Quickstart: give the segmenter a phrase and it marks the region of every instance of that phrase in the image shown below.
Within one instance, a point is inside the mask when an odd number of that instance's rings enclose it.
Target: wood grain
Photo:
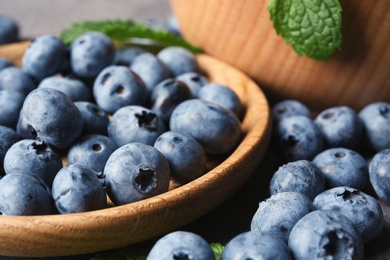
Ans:
[[[316,112],[332,106],[341,105],[347,105],[359,110],[370,102],[379,101],[390,101],[390,1],[386,0],[371,1],[367,0],[341,0],[343,11],[343,47],[328,62],[322,62],[299,56],[276,33],[270,20],[267,8],[268,0],[212,0],[171,0],[172,8],[179,22],[184,37],[191,43],[200,47],[207,53],[238,68],[246,73],[259,84],[272,102],[288,98],[299,99]]]
[[[268,103],[261,89],[243,73],[234,68],[207,55],[198,55],[197,59],[203,72],[213,81],[228,85],[236,91],[246,108],[246,112],[242,121],[243,135],[242,141],[233,153],[221,163],[201,177],[185,185],[174,188],[167,192],[155,197],[126,205],[109,208],[90,212],[64,215],[30,216],[0,216],[0,255],[15,256],[58,256],[82,254],[116,248],[153,238],[178,228],[193,221],[209,212],[234,194],[248,179],[260,163],[268,147],[271,132],[270,111]],[[21,56],[28,44],[20,43],[15,45],[0,47],[0,56],[13,58],[19,65]]]

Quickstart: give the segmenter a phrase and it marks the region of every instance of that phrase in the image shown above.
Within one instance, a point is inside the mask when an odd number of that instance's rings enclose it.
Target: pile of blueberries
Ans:
[[[213,156],[222,157],[229,155],[239,143],[242,137],[240,118],[245,111],[236,93],[226,85],[209,82],[208,78],[200,73],[199,65],[194,54],[183,48],[174,46],[161,49],[158,53],[149,52],[144,48],[132,46],[120,50],[105,34],[90,31],[80,36],[67,46],[56,35],[44,35],[34,39],[23,55],[21,68],[15,67],[10,60],[1,59],[0,82],[0,168],[0,213],[6,215],[26,215],[65,214],[102,209],[108,206],[107,194],[113,205],[122,205],[145,199],[168,191],[172,179],[179,184],[185,184],[205,174],[208,169],[208,159]]]
[[[270,149],[277,155],[282,164],[273,174],[269,186],[270,197],[261,202],[249,225],[250,231],[239,234],[228,242],[221,253],[221,259],[364,259],[364,244],[379,235],[384,225],[384,217],[379,199],[390,206],[390,102],[377,102],[367,105],[358,113],[346,106],[338,106],[326,109],[314,116],[304,104],[296,100],[285,100],[272,105],[273,131]],[[165,259],[172,259],[172,256],[197,255],[202,259],[215,259],[208,244],[201,237],[185,231],[175,231],[159,239],[149,254],[148,259],[159,259],[158,252],[166,251]],[[185,251],[176,246],[182,241]],[[204,246],[201,254],[196,247]]]
[[[57,36],[47,35],[36,38],[25,53],[20,70],[7,60],[0,59],[0,158],[2,178],[0,182],[0,212],[10,215],[26,215],[82,212],[106,207],[106,192],[115,205],[126,204],[165,192],[171,178],[181,183],[186,183],[204,174],[208,155],[229,154],[241,139],[240,119],[245,111],[237,96],[226,86],[211,82],[198,72],[198,65],[192,53],[177,47],[168,47],[155,54],[136,47],[118,50],[104,34],[89,32],[79,37],[68,48]],[[250,231],[237,235],[223,249],[221,259],[363,259],[365,243],[376,237],[384,226],[384,217],[378,199],[390,205],[390,102],[376,102],[368,105],[358,112],[346,106],[331,107],[314,116],[305,105],[296,100],[286,100],[272,105],[273,131],[270,149],[275,152],[283,163],[274,174],[269,185],[269,198],[261,202],[250,224]],[[208,242],[195,233],[175,230],[159,239],[148,255],[147,259],[216,259]],[[66,150],[68,165],[62,166],[61,155]]]

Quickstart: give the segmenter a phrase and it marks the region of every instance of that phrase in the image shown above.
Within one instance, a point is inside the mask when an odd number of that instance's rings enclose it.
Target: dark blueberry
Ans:
[[[340,186],[347,186],[362,190],[366,187],[369,182],[368,166],[365,158],[358,153],[352,150],[345,148],[331,148],[324,151],[320,153],[313,159],[313,163],[318,167],[319,167],[325,177],[326,185],[329,188]]]
[[[91,31],[81,35],[72,42],[70,49],[70,63],[72,70],[78,77],[83,78],[93,78],[97,76],[104,68],[112,64],[115,54],[115,48],[113,42],[107,36],[99,32]]]
[[[107,129],[109,121],[109,117],[108,113],[104,111],[94,103],[86,101],[77,101],[73,103],[79,110],[81,114],[83,121],[83,128],[82,135],[92,134],[96,134],[107,135]]]
[[[289,162],[299,160],[312,160],[317,154],[323,150],[324,144],[324,138],[321,132],[315,124],[313,120],[305,116],[297,115],[299,116],[292,116],[284,118],[277,124],[274,133],[274,139],[277,147],[276,148],[282,160]]]
[[[323,134],[325,141],[325,146],[329,148],[334,147],[356,148],[360,142],[362,137],[362,133],[363,127],[362,123],[355,111],[349,107],[345,106],[338,106],[336,107],[329,108],[321,112],[314,120],[314,121]]]
[[[145,199],[162,193],[168,191],[170,179],[170,174],[169,163],[162,153],[152,146],[141,143],[133,142],[120,147],[112,153],[107,162],[104,169],[106,189],[111,201],[116,205],[121,205]]]
[[[4,176],[0,181],[0,213],[3,215],[12,215],[16,216],[25,215],[42,215],[53,214],[57,212],[55,208],[50,189],[45,182],[38,177],[33,175],[23,174],[10,174]]]
[[[22,138],[14,129],[1,125],[0,126],[0,176],[4,175],[4,170],[3,166],[4,158],[6,153],[12,145],[21,140]]]
[[[125,106],[132,105],[138,105],[145,106],[149,98],[149,92],[145,84],[140,77],[129,69],[129,67],[123,66],[109,66],[104,69],[99,74],[94,83],[93,92],[94,97],[98,106],[105,111],[111,114],[115,113],[119,109]]]
[[[107,205],[107,200],[105,191],[100,182],[96,173],[89,168],[78,164],[73,164],[63,167],[57,174],[53,182],[52,191],[52,196],[59,213],[64,214],[83,212],[101,209],[105,208]]]
[[[17,126],[17,132],[25,138],[32,139],[39,139],[45,143],[57,147],[68,147],[80,137],[83,127],[83,121],[80,112],[71,100],[63,93],[57,90],[49,88],[38,88],[31,92],[26,98],[20,113],[20,115]]]
[[[176,46],[171,46],[163,49],[156,55],[169,69],[173,76],[177,76],[187,72],[198,72],[199,68],[198,63],[194,54],[188,50],[182,47]]]
[[[62,167],[62,161],[60,155],[48,145],[40,141],[29,139],[24,139],[11,146],[5,155],[4,160],[4,169],[6,174],[18,174],[35,175],[39,177],[51,187],[54,178],[57,173]]]
[[[312,201],[315,207],[320,210],[330,210],[337,211],[343,214],[353,221],[363,240],[364,243],[377,236],[381,231],[384,225],[384,218],[381,206],[375,198],[356,189],[344,186],[340,186],[325,191],[316,196],[316,198]]]
[[[284,241],[271,235],[264,233],[256,231],[248,231],[238,235],[234,237],[227,243],[222,252],[220,260],[224,260],[247,259],[245,260],[253,259],[288,260],[292,259],[289,249]]]
[[[251,230],[263,233],[266,233],[287,243],[288,238],[291,230],[298,220],[315,209],[315,208],[311,200],[303,194],[296,192],[283,192],[273,195],[264,201],[260,202],[259,207],[253,217],[251,223]]]
[[[8,67],[0,71],[0,89],[2,90],[6,90],[10,91],[19,92],[27,96],[30,92],[36,88],[35,84],[32,80],[25,72],[20,69],[16,67]]]
[[[171,73],[170,72],[164,63],[157,58],[157,56],[151,53],[144,53],[139,55],[135,58],[129,68],[138,75],[144,82],[149,91],[153,91],[154,88],[158,83],[171,77]]]
[[[45,35],[38,37],[32,42],[25,52],[22,59],[22,69],[29,75],[38,82],[49,76],[53,75],[60,72],[67,58],[68,50],[67,46],[64,44],[60,38],[54,35]]]
[[[0,45],[16,42],[19,40],[19,26],[17,22],[13,19],[9,17],[4,16],[0,16]]]
[[[288,245],[292,253],[294,259],[350,259],[356,260],[363,259],[364,251],[362,239],[353,222],[343,214],[335,211],[315,210],[306,215],[299,220],[293,228],[288,241]]]
[[[26,95],[20,92],[15,91],[3,90],[0,89],[0,124],[15,129],[19,118],[20,111],[23,105]]]
[[[224,107],[233,111],[237,116],[237,117],[241,118],[243,114],[243,105],[240,100],[238,96],[232,89],[225,85],[217,83],[208,83],[201,88],[198,93],[198,98],[201,99],[212,102],[214,102]]]
[[[184,83],[190,88],[192,95],[193,98],[198,98],[198,93],[203,86],[209,83],[208,79],[204,76],[201,74],[197,72],[188,72],[177,76],[176,79],[183,82]]]
[[[125,106],[114,113],[108,125],[108,136],[115,142],[118,147],[131,142],[141,142],[152,146],[156,140],[162,133],[166,131],[166,127],[163,120],[151,110],[140,106]]]
[[[42,80],[38,86],[40,88],[52,88],[58,90],[62,92],[70,98],[73,102],[78,101],[89,101],[92,95],[91,91],[84,82],[78,79],[67,76],[62,76],[61,74],[57,74],[46,78]]]
[[[385,149],[377,153],[376,153],[370,162],[369,167],[369,178],[375,192],[379,198],[385,202],[390,205],[390,149]]]
[[[211,260],[215,260],[215,256],[213,251],[209,244],[205,239],[198,235],[194,233],[185,231],[175,231],[165,235],[158,240],[154,245],[150,251],[146,259],[149,260],[174,259],[181,260],[188,259]]]
[[[86,135],[82,137],[75,143],[69,148],[67,156],[68,162],[70,164],[78,164],[83,165],[93,170],[99,174],[103,171],[105,164],[109,157],[117,148],[116,144],[112,140],[106,136],[102,135],[93,134],[91,135]]]
[[[154,145],[154,147],[160,151],[167,159],[169,163],[172,178],[182,183],[187,183],[201,176],[205,173],[207,159],[206,154],[202,146],[193,138],[187,135],[169,131],[159,136]]]
[[[0,71],[0,125],[2,125],[10,127],[15,128],[18,120],[20,111],[22,107],[25,97],[33,90],[36,88],[35,83],[31,80],[29,76],[20,69],[16,67],[8,67]]]
[[[291,116],[302,115],[300,116],[305,116],[309,118],[312,118],[311,113],[308,107],[298,100],[288,99],[279,102],[273,105],[271,111],[272,109],[273,122],[276,124],[284,118]]]
[[[324,191],[325,187],[325,180],[323,175],[320,169],[313,163],[307,160],[300,160],[291,162],[284,165],[280,166],[273,176],[270,183],[270,194],[273,195],[282,192],[297,192],[301,193],[306,196],[311,200],[315,198],[318,194]]]
[[[115,56],[112,64],[115,65],[130,66],[134,59],[139,55],[147,52],[144,48],[135,46],[131,46],[129,47],[117,48],[115,52]]]
[[[368,147],[376,152],[378,152],[384,149],[390,148],[390,103],[386,102],[376,102],[368,105],[361,110],[358,115],[362,121],[364,126],[364,141]]]
[[[181,33],[179,23],[177,19],[174,15],[170,15],[167,20],[168,30],[169,31],[178,36],[181,36]]]
[[[173,79],[167,79],[161,82],[155,86],[151,93],[150,107],[152,111],[156,113],[168,126],[170,117],[174,109],[182,102],[191,98],[191,93],[188,87],[182,82],[172,78]]]
[[[0,71],[6,68],[11,67],[15,67],[15,64],[10,60],[9,59],[0,57]]]
[[[189,135],[199,142],[205,149],[206,153],[213,154],[221,154],[231,152],[238,144],[241,138],[241,124],[238,118],[232,111],[212,102],[198,99],[191,99],[181,103],[176,107],[171,116],[170,123],[170,130],[188,135]]]

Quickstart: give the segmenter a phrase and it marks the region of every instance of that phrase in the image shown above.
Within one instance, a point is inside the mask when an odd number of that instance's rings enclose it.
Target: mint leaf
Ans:
[[[91,31],[98,31],[105,34],[114,41],[125,42],[134,39],[147,39],[153,41],[154,43],[163,47],[172,46],[180,46],[188,49],[193,52],[198,53],[202,51],[200,49],[189,44],[181,37],[177,36],[171,32],[160,29],[154,29],[143,23],[137,23],[131,20],[121,21],[123,20],[117,20],[86,21],[75,23],[66,28],[60,33],[60,37],[64,42],[65,44],[69,44],[75,40],[76,38],[84,33]]]
[[[216,257],[216,260],[219,260],[221,256],[222,252],[224,248],[224,246],[219,243],[211,243],[210,245]]]
[[[338,0],[270,0],[268,4],[268,10],[276,32],[282,36],[287,44],[291,44],[294,50],[300,55],[304,54],[309,57],[318,60],[324,61],[328,60],[335,51],[341,48],[342,40],[342,25],[341,6]]]

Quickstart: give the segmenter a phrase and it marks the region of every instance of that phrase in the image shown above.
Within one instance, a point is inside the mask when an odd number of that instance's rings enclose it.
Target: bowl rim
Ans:
[[[210,77],[210,81],[226,82],[234,80],[239,84],[232,87],[242,92],[240,98],[245,98],[246,111],[242,121],[244,135],[239,145],[227,158],[214,168],[196,180],[153,197],[126,205],[116,206],[94,211],[64,215],[59,214],[39,216],[0,216],[0,255],[17,256],[62,256],[89,253],[117,248],[147,240],[180,227],[193,221],[209,212],[236,192],[246,181],[260,164],[263,157],[268,147],[271,133],[271,116],[268,102],[260,87],[239,70],[210,56],[197,53],[196,57],[202,70]],[[24,42],[6,46],[0,46],[0,55],[16,48],[20,52],[16,56],[20,58],[28,44]],[[226,72],[221,75],[209,72],[213,71]],[[220,189],[216,189],[216,184],[224,186]],[[147,221],[142,224],[141,220]]]

